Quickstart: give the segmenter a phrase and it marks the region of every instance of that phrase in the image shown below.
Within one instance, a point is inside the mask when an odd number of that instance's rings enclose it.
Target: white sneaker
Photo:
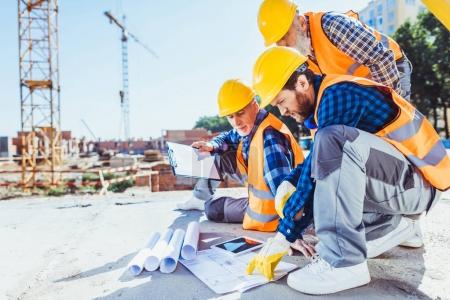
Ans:
[[[424,245],[423,241],[423,237],[420,225],[420,220],[412,220],[413,225],[414,229],[413,228],[414,233],[412,237],[401,243],[398,245],[405,247],[415,248],[419,248],[423,246]]]
[[[357,265],[347,267],[335,268],[320,257],[316,257],[312,262],[301,269],[290,274],[287,279],[287,284],[292,288],[303,293],[317,295],[329,294],[364,285],[370,282],[370,275],[366,261]]]
[[[412,220],[403,216],[399,224],[395,229],[384,236],[374,240],[366,242],[367,252],[367,258],[372,258],[376,257],[385,252],[399,245],[404,242],[413,237],[414,233],[414,229],[413,220]]]
[[[181,210],[198,210],[203,211],[204,209],[205,201],[197,198],[194,196],[193,195],[190,199],[185,202],[177,204],[177,208]]]

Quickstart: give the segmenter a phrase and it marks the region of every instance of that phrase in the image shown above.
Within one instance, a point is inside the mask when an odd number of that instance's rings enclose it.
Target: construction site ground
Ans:
[[[185,212],[176,210],[176,203],[188,199],[190,191],[182,191],[151,193],[145,188],[132,188],[121,194],[110,194],[103,196],[70,196],[47,198],[23,198],[0,201],[0,299],[211,299],[215,298],[234,299],[318,299],[317,297],[301,294],[288,287],[285,278],[250,290],[243,293],[238,292],[226,295],[217,295],[179,263],[176,272],[164,275],[158,271],[151,273],[146,272],[137,277],[131,276],[127,271],[126,266],[142,246],[152,231],[162,231],[166,228],[185,228],[190,221],[197,220],[201,223],[201,232],[225,232],[237,235],[244,234],[266,239],[270,234],[242,230],[240,224],[218,224],[207,221],[203,213],[196,211]],[[432,299],[450,299],[450,194],[447,192],[422,223],[425,236],[425,246],[419,249],[395,248],[375,259],[368,260],[372,281],[369,285],[326,296],[330,299],[394,299],[409,298]],[[305,257],[299,255],[284,258],[302,268],[308,261]],[[246,192],[242,189],[221,189],[218,193],[238,195]]]

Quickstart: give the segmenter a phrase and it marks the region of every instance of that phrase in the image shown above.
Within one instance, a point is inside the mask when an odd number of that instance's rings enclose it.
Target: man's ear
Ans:
[[[258,111],[259,111],[260,106],[259,106],[258,102],[253,100],[252,104],[254,109]]]
[[[295,84],[295,89],[297,92],[304,93],[309,89],[310,84],[307,79],[305,75],[303,74],[301,74],[297,79],[296,86]]]
[[[296,16],[298,24],[299,31],[300,30],[304,32],[308,31],[307,30],[307,24],[305,16],[300,14]]]

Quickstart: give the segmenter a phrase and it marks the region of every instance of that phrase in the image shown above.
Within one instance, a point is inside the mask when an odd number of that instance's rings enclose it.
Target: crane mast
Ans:
[[[158,58],[157,54],[151,49],[140,41],[136,36],[129,32],[125,26],[125,15],[122,16],[122,23],[108,11],[104,12],[104,14],[109,20],[111,24],[115,24],[121,31],[121,46],[122,58],[121,56],[122,64],[122,88],[119,92],[121,107],[121,132],[123,132],[123,136],[126,141],[129,141],[130,137],[130,107],[129,84],[129,77],[128,50],[128,40],[130,36],[133,40],[137,43],[143,47],[146,51],[150,53],[156,58]]]

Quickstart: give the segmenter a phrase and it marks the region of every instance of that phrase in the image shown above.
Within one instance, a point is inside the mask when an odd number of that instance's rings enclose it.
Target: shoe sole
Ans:
[[[405,242],[398,245],[400,246],[408,248],[420,248],[424,246],[423,242]]]
[[[345,286],[345,285],[338,288],[334,288],[326,291],[308,290],[309,289],[304,290],[293,287],[289,277],[287,278],[287,282],[288,286],[295,290],[305,294],[314,295],[324,295],[336,293],[342,291],[351,289],[359,287],[367,284],[371,281],[370,274],[365,278],[359,280],[361,281]]]

